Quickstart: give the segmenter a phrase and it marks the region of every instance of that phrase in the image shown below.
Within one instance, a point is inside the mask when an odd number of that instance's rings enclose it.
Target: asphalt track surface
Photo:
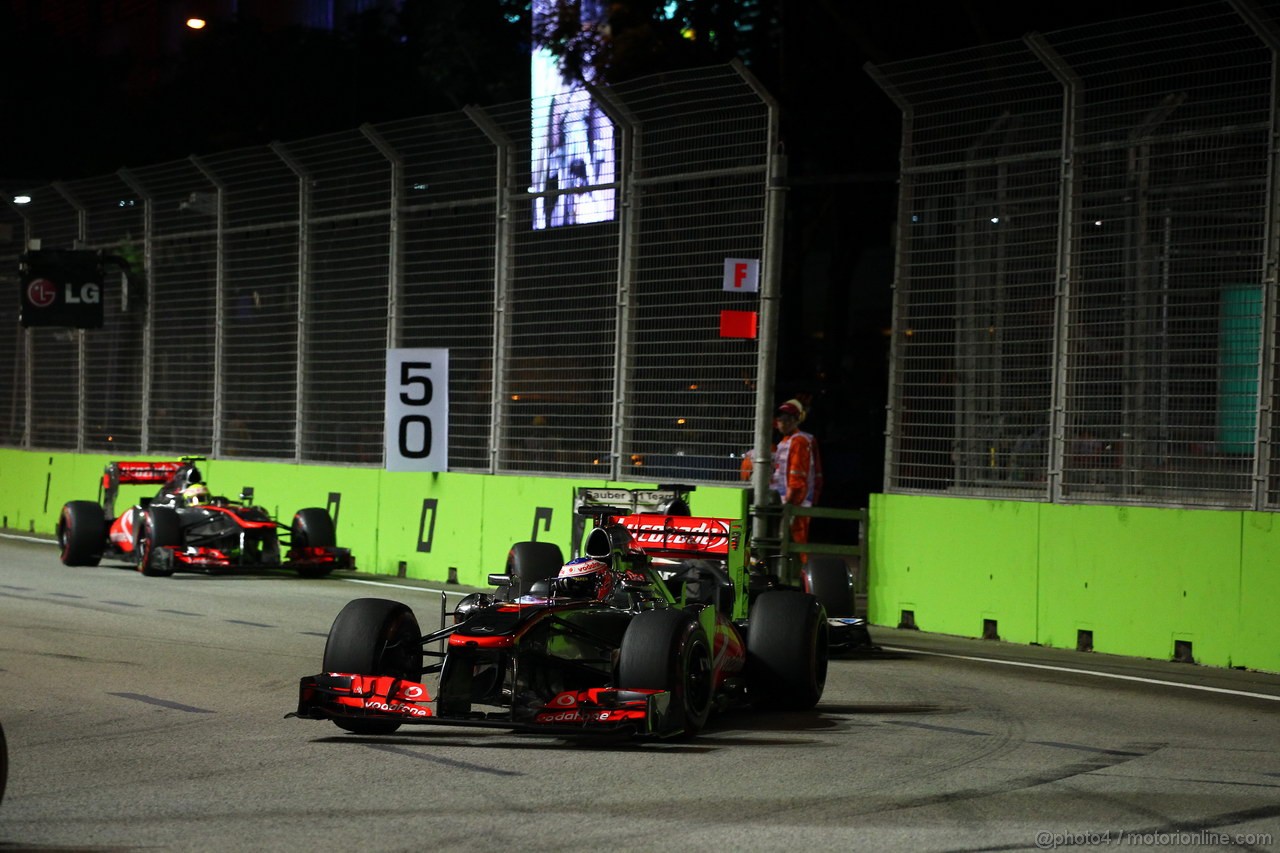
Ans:
[[[11,753],[8,784],[0,810],[0,851],[246,850],[471,851],[1029,850],[1074,847],[1280,850],[1280,676],[872,628],[879,650],[834,659],[825,696],[814,713],[725,715],[694,741],[595,745],[469,729],[411,727],[389,737],[355,737],[327,723],[283,718],[295,707],[298,677],[318,671],[327,628],[348,599],[365,596],[396,598],[412,605],[425,627],[438,620],[441,593],[428,585],[353,575],[308,581],[285,574],[146,578],[125,566],[63,568],[51,544],[0,536],[0,716]]]

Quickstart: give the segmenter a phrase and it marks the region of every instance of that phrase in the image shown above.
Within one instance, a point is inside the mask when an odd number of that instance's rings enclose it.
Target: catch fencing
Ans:
[[[1280,504],[1276,374],[1280,100],[1280,4],[1235,0],[1171,8],[1158,14],[1075,28],[976,49],[867,68],[903,112],[902,172],[885,483],[886,491],[1055,501],[1274,509]]]
[[[739,64],[644,79],[591,93],[594,108],[607,116],[591,127],[594,156],[613,163],[573,182],[546,180],[535,143],[560,104],[528,101],[390,122],[297,141],[198,156],[40,188],[28,204],[0,208],[0,282],[16,295],[19,256],[27,247],[92,249],[121,255],[146,272],[144,287],[109,277],[102,330],[20,328],[17,298],[0,304],[0,415],[0,445],[33,449],[254,459],[379,466],[383,463],[385,361],[388,347],[437,347],[449,350],[449,468],[456,471],[719,483],[737,481],[740,455],[757,441],[759,376],[770,374],[767,315],[756,337],[722,337],[721,311],[768,312],[766,294],[724,290],[725,259],[763,261],[762,290],[776,286],[777,247],[771,243],[770,186],[776,186],[777,115],[771,99]]]

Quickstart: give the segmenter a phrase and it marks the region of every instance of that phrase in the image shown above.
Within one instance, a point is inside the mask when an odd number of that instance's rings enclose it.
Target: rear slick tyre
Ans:
[[[290,530],[290,550],[299,550],[307,548],[336,548],[336,536],[335,525],[329,512],[322,508],[311,507],[298,510],[292,520]],[[333,568],[333,563],[305,564],[298,567],[298,574],[305,578],[317,578],[329,575]]]
[[[106,544],[106,523],[104,511],[100,505],[91,501],[71,501],[64,505],[57,526],[57,534],[61,561],[68,566],[98,566]]]
[[[557,544],[544,542],[527,541],[513,544],[509,552],[506,566],[507,574],[512,578],[511,587],[512,598],[530,594],[534,583],[555,578],[564,564],[563,552]]]
[[[753,704],[758,708],[785,710],[808,710],[818,703],[824,690],[828,664],[827,620],[821,604],[813,595],[793,590],[775,590],[760,594],[751,610],[747,631],[747,681]]]
[[[823,606],[829,618],[855,617],[856,603],[853,577],[848,565],[842,557],[820,556],[810,556],[808,563],[801,570],[802,586],[804,591],[814,596]]]
[[[390,676],[416,682],[422,678],[422,662],[421,633],[416,617],[407,605],[386,599],[364,598],[350,601],[337,616],[329,632],[324,653],[322,670],[327,672]],[[363,735],[382,735],[394,733],[401,725],[398,721],[378,719],[334,719],[335,724],[346,731]]]

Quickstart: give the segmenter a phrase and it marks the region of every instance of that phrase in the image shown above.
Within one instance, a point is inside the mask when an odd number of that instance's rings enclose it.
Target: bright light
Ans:
[[[13,204],[23,205],[31,203],[32,197],[25,194],[20,194],[13,197]]]
[[[998,224],[1000,221],[999,217],[991,217],[990,222],[993,224]]]
[[[187,27],[194,30],[199,30],[204,29],[207,25],[207,21],[201,18],[191,17],[185,22]]]

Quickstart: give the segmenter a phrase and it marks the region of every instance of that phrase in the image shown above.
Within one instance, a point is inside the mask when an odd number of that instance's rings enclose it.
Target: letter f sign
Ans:
[[[723,290],[728,291],[758,293],[759,277],[759,261],[755,259],[726,258],[724,264]]]

